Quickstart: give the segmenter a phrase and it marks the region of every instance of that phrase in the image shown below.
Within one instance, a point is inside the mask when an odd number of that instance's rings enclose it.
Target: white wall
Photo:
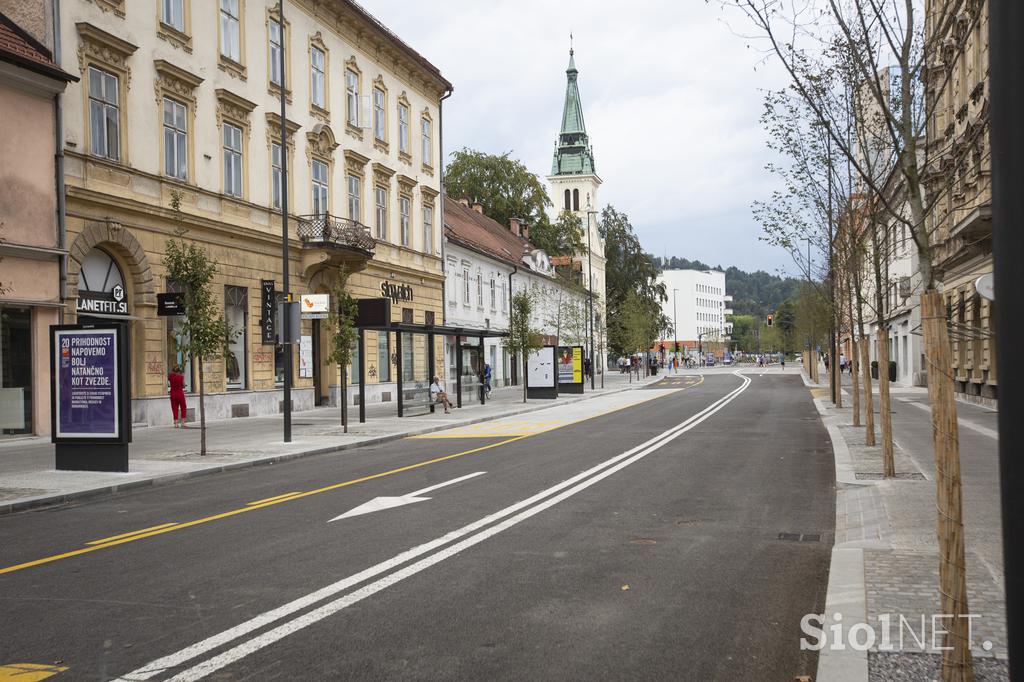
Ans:
[[[727,306],[724,271],[676,270],[665,270],[659,276],[658,281],[664,283],[668,299],[662,303],[662,313],[675,322],[678,340],[697,340],[698,334],[703,332],[705,340],[723,340],[728,330],[725,318]]]

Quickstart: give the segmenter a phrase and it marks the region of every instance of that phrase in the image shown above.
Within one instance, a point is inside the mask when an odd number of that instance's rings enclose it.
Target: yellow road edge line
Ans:
[[[227,518],[282,503],[392,475],[491,449],[566,426],[580,423],[663,397],[668,394],[658,394],[632,404],[606,410],[582,419],[536,433],[514,436],[498,442],[393,469],[277,499],[269,498],[267,502],[251,503],[247,506],[194,520],[137,532],[118,539],[110,539],[106,542],[6,567],[0,569],[1,575],[89,553],[95,551]],[[670,389],[678,393],[684,389]]]
[[[68,670],[67,666],[25,663],[8,663],[0,666],[0,682],[38,682]]]
[[[415,436],[411,436],[406,439],[436,440],[453,439],[497,438],[506,438],[516,436],[537,435],[534,433],[471,433],[467,434],[445,435],[424,434]]]
[[[94,545],[103,544],[115,540],[125,538],[150,531],[166,528],[177,525],[177,523],[171,522],[121,534],[87,542],[84,544],[89,545]]]
[[[283,500],[283,498],[288,498],[299,494],[299,491],[291,492],[247,503],[247,505],[254,505],[261,504],[267,502],[274,501]]]

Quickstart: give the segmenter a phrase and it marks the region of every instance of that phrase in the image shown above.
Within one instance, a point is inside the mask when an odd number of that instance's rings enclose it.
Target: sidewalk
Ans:
[[[940,614],[935,495],[935,477],[930,418],[926,389],[893,390],[893,421],[896,479],[882,480],[881,447],[864,447],[864,427],[853,427],[850,387],[844,384],[843,409],[836,409],[829,399],[827,385],[814,385],[803,375],[832,440],[836,465],[836,528],[823,628],[833,625],[839,613],[848,646],[850,626],[866,622],[880,639],[886,615],[890,620],[891,649],[881,650],[879,641],[865,651],[831,649],[832,641],[820,653],[817,679],[821,682],[879,680],[939,679],[942,620],[933,625],[932,614]],[[1004,584],[995,413],[988,409],[958,403],[969,605],[971,614],[975,680],[1008,680]],[[876,392],[876,437],[881,435]]]
[[[642,387],[658,378],[628,380],[627,375],[605,373],[605,389],[601,389],[599,376],[594,392],[587,386],[585,395],[563,394],[556,400],[532,400],[522,403],[522,387],[507,387],[493,390],[486,405],[468,405],[447,415],[439,408],[432,414],[398,418],[396,403],[367,405],[366,423],[358,423],[358,407],[349,407],[349,434],[343,434],[338,406],[293,413],[292,443],[284,443],[281,416],[242,418],[207,422],[208,455],[199,456],[199,423],[193,422],[184,430],[167,426],[134,429],[128,473],[61,471],[54,470],[54,447],[47,436],[0,442],[0,515],[40,506],[63,503],[67,501],[144,486],[164,484],[196,476],[386,442],[409,436],[536,411]]]

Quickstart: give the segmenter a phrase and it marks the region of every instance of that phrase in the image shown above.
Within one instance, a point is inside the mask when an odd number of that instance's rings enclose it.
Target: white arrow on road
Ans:
[[[352,517],[432,499],[428,497],[419,497],[424,494],[453,484],[479,476],[487,473],[482,471],[473,473],[415,491],[406,495],[395,497],[384,496],[375,498],[343,514],[329,520],[331,522],[346,518]]]

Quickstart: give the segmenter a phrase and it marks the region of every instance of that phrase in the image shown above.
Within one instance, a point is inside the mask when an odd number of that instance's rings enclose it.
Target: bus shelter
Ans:
[[[507,332],[493,330],[391,321],[389,299],[362,299],[357,302],[359,308],[355,325],[358,332],[358,359],[357,376],[364,377],[366,358],[365,331],[373,331],[394,334],[394,363],[396,370],[397,415],[402,418],[413,412],[433,412],[434,408],[429,389],[432,377],[437,371],[438,340],[454,346],[454,372],[455,390],[452,396],[451,386],[446,387],[455,404],[461,408],[465,399],[477,398],[482,405],[487,401],[483,385],[483,373],[485,353],[484,339],[507,336]],[[365,381],[359,381],[359,423],[366,422],[366,394]],[[444,343],[439,352],[444,353]]]

